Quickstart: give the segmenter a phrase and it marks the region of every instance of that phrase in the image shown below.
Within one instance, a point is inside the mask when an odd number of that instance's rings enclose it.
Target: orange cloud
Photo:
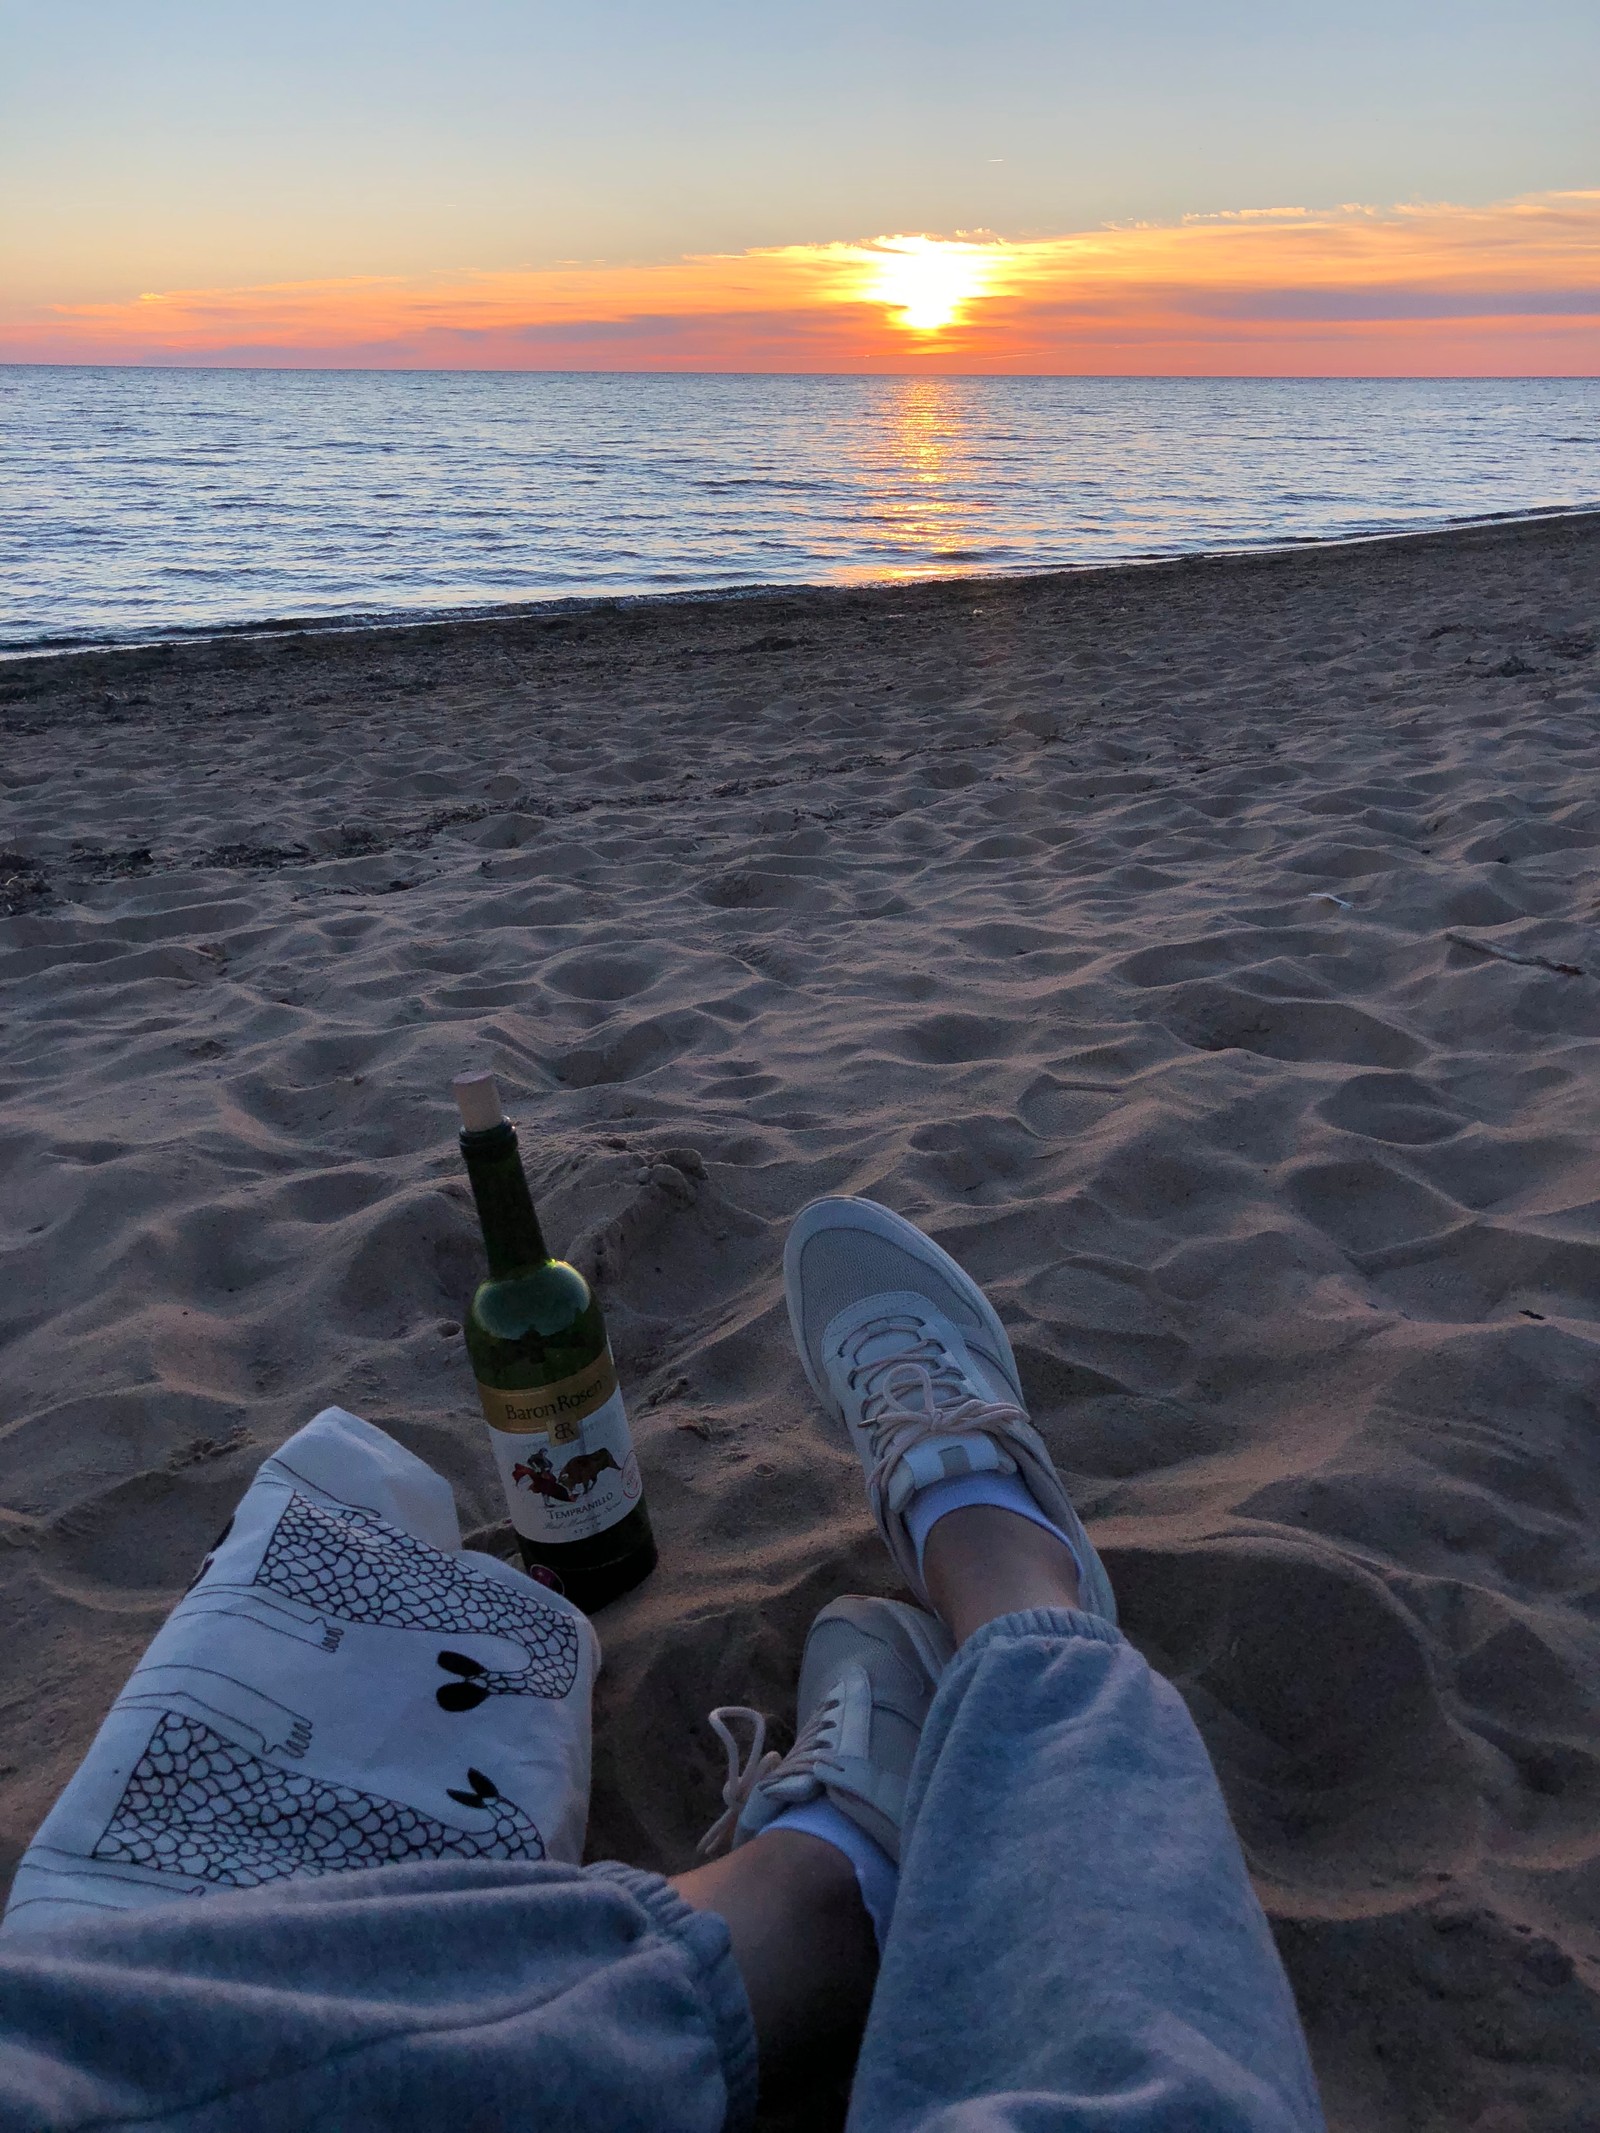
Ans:
[[[581,264],[476,275],[432,284],[380,277],[154,293],[112,303],[63,305],[0,322],[0,358],[11,360],[539,369],[1009,372],[1589,374],[1600,368],[1600,191],[1540,195],[1475,209],[1446,204],[1316,211],[1277,207],[1011,243],[984,233],[947,239],[910,235],[689,257],[654,265]]]

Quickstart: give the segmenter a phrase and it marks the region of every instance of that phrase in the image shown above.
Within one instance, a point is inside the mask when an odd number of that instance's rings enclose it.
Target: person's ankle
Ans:
[[[953,1511],[938,1521],[927,1535],[923,1566],[929,1597],[959,1645],[986,1622],[1007,1614],[1038,1608],[1075,1608],[1080,1602],[1078,1568],[1070,1547],[1051,1532],[1004,1509],[983,1505]]]
[[[693,1909],[718,1913],[728,1927],[732,1949],[751,2007],[764,2074],[842,2044],[852,2053],[866,2014],[878,1967],[878,1946],[853,1866],[844,1853],[822,1838],[794,1831],[768,1830],[727,1855],[672,1878],[671,1886]]]

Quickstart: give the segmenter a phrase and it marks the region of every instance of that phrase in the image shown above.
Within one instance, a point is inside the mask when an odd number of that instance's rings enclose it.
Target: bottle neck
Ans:
[[[507,1122],[481,1132],[461,1131],[460,1142],[486,1247],[490,1278],[502,1279],[550,1261],[551,1255],[543,1238],[521,1162],[514,1128]]]

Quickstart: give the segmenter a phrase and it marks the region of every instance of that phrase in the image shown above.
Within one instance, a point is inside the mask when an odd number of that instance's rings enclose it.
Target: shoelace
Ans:
[[[1014,1403],[989,1400],[970,1392],[967,1379],[941,1342],[926,1333],[921,1322],[907,1314],[894,1314],[867,1322],[849,1337],[857,1357],[868,1339],[899,1333],[908,1336],[908,1346],[897,1352],[852,1366],[847,1376],[851,1389],[862,1391],[862,1420],[870,1435],[874,1464],[867,1484],[874,1503],[885,1496],[892,1471],[905,1452],[928,1437],[979,1433],[1002,1436],[1007,1427],[1029,1422],[1026,1410]],[[868,1411],[881,1401],[877,1414]]]
[[[709,1724],[727,1752],[727,1773],[721,1795],[725,1810],[697,1845],[697,1856],[712,1856],[733,1833],[743,1809],[763,1781],[782,1771],[786,1773],[808,1773],[831,1747],[839,1700],[836,1692],[829,1692],[819,1703],[786,1756],[765,1748],[766,1717],[752,1707],[722,1706],[709,1713]],[[744,1758],[728,1721],[749,1722],[754,1737]]]
[[[876,1402],[893,1403],[887,1384],[888,1376],[910,1365],[925,1369],[933,1393],[928,1405],[931,1414],[941,1393],[966,1397],[966,1379],[942,1341],[927,1331],[923,1321],[911,1313],[889,1313],[865,1322],[848,1336],[845,1349],[856,1357],[847,1376],[852,1390],[861,1390],[864,1420],[870,1423],[876,1419],[870,1412]],[[903,1345],[870,1361],[861,1361],[861,1351],[869,1341],[885,1337],[899,1337]]]

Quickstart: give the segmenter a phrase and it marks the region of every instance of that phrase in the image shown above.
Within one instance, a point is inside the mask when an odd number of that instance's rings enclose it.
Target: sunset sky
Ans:
[[[985,6],[602,0],[323,0],[249,9],[178,0],[0,0],[0,360],[589,369],[1302,373],[1591,373],[1600,368],[1600,7],[1564,4],[1217,5],[987,0]]]

